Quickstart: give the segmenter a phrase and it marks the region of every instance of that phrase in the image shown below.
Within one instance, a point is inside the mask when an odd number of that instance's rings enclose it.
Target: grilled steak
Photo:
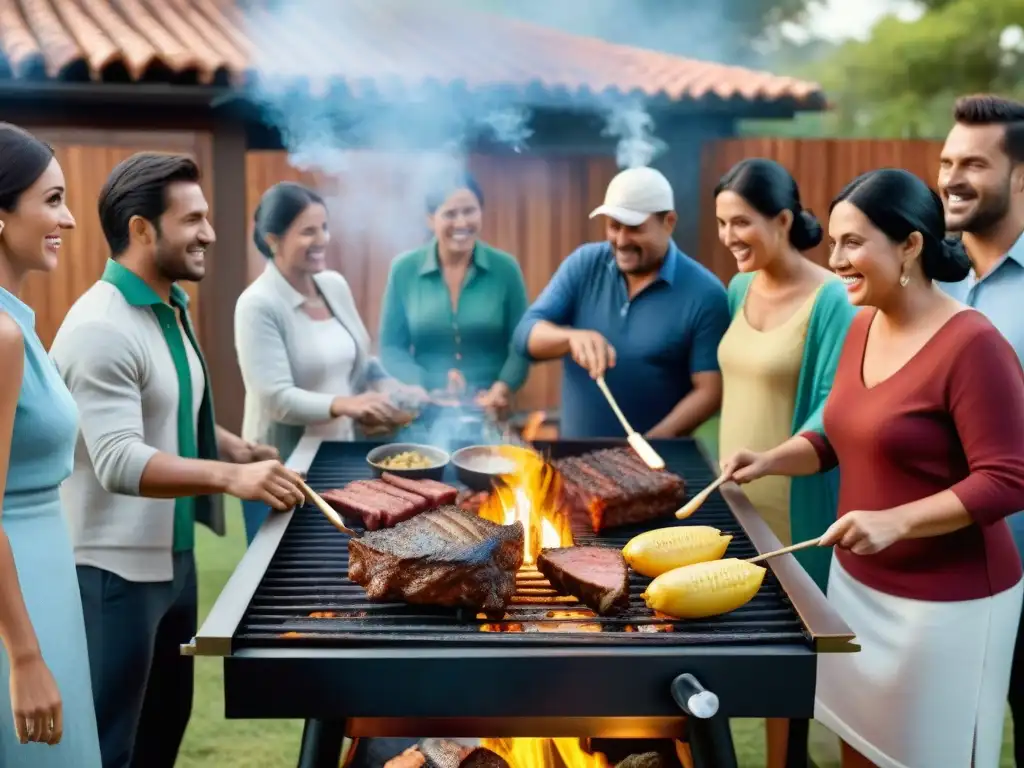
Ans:
[[[563,478],[563,492],[567,505],[575,512],[586,515],[595,533],[614,527],[646,521],[673,513],[685,499],[685,485],[682,478],[670,472],[648,468],[632,450],[627,448],[601,449],[575,457],[561,459],[553,462]]]
[[[515,575],[523,561],[524,528],[520,522],[505,526],[490,522],[452,506],[447,506],[422,513],[391,528],[377,530],[349,540],[349,579],[364,587],[370,600],[393,600],[411,603],[453,607],[468,607],[492,612],[503,611],[510,601],[515,589]]]
[[[593,546],[579,546],[543,550],[537,560],[537,568],[558,591],[575,597],[600,615],[615,615],[623,612],[629,608],[629,587],[627,566],[621,552],[616,548]]]

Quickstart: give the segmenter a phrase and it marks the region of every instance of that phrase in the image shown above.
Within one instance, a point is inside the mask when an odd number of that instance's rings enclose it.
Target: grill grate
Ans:
[[[358,647],[397,643],[422,645],[453,644],[489,647],[508,644],[558,646],[749,644],[811,644],[801,623],[770,569],[757,596],[745,606],[729,614],[704,620],[676,621],[654,617],[639,597],[650,580],[630,572],[631,609],[625,616],[601,618],[571,598],[559,597],[537,571],[525,570],[519,573],[517,592],[502,621],[493,621],[466,610],[368,601],[362,588],[347,579],[348,543],[314,507],[305,506],[296,511],[254,595],[235,636],[235,647]],[[744,558],[758,554],[721,496],[715,492],[687,522],[667,517],[652,523],[621,528],[595,535],[590,529],[573,525],[575,543],[623,547],[631,537],[647,529],[672,525],[712,525],[734,537],[725,556]],[[308,485],[321,492],[370,475],[365,456],[374,443],[323,443],[307,474]],[[657,446],[669,469],[683,476],[691,495],[715,479],[694,441],[675,441]],[[536,444],[554,458],[581,453],[607,444],[560,441]]]

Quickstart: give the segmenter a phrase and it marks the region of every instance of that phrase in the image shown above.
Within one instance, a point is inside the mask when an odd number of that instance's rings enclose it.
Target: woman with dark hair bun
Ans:
[[[76,226],[65,202],[65,179],[51,147],[14,125],[0,124],[0,357],[4,362],[0,376],[0,487],[2,494],[0,537],[0,690],[10,693],[0,697],[0,764],[6,768],[97,768],[101,765],[82,606],[71,541],[62,510],[58,487],[71,474],[78,428],[77,406],[35,332],[33,310],[18,298],[25,278],[31,272],[52,272],[57,265],[62,232]]]
[[[1024,507],[1024,373],[1010,344],[984,316],[949,297],[934,283],[965,278],[970,266],[960,243],[946,240],[942,201],[924,182],[904,170],[884,169],[859,176],[835,198],[830,213],[831,267],[839,274],[853,303],[861,308],[849,330],[824,413],[824,432],[806,431],[766,452],[738,451],[722,468],[740,484],[770,475],[804,476],[841,467],[839,518],[819,540],[823,547],[835,547],[827,597],[857,636],[860,653],[820,655],[815,716],[844,741],[844,766],[965,766],[998,767],[1011,663],[1024,589],[1021,562],[1004,518]]]
[[[511,347],[513,333],[528,304],[524,278],[516,258],[479,240],[484,200],[480,187],[470,175],[444,182],[426,198],[427,218],[433,236],[425,246],[397,256],[391,265],[382,305],[380,324],[381,356],[389,371],[404,382],[459,396],[466,390],[482,408],[500,416],[508,410],[513,394],[525,383],[530,363]]]
[[[389,430],[407,419],[392,397],[400,397],[410,403],[423,399],[426,393],[402,386],[389,376],[371,350],[370,337],[360,317],[350,288],[342,274],[327,268],[328,220],[326,205],[317,193],[299,184],[284,181],[266,190],[254,215],[254,246],[268,259],[266,269],[239,297],[235,311],[236,350],[246,392],[242,437],[253,445],[269,444],[285,459],[305,433],[331,440],[353,440],[357,424],[363,430]],[[270,510],[260,502],[243,503],[248,541],[252,540]]]
[[[723,379],[723,399],[720,413],[719,454],[723,459],[742,449],[766,450],[805,430],[821,431],[821,412],[831,387],[839,354],[854,311],[838,278],[801,254],[822,242],[822,228],[812,213],[802,208],[797,182],[783,166],[768,159],[754,158],[739,162],[722,178],[714,191],[720,241],[734,254],[739,272],[729,283],[728,295],[732,321],[717,351]],[[835,519],[838,496],[838,471],[806,477],[763,477],[743,490],[783,545],[820,536]],[[767,768],[782,768],[787,762],[788,720],[767,721]],[[826,548],[796,552],[797,559],[824,592],[827,586],[831,554]]]
[[[741,161],[724,176],[714,191],[720,241],[734,254],[739,272],[730,282],[728,293],[733,320],[718,349],[723,376],[723,399],[720,430],[720,456],[727,457],[741,448],[765,450],[806,429],[821,430],[821,411],[830,388],[841,346],[854,312],[839,279],[800,253],[821,243],[822,229],[816,218],[801,206],[798,184],[784,167],[770,160],[757,158]],[[762,478],[744,491],[783,544],[818,536],[834,521],[838,490],[837,472],[809,478]],[[824,591],[827,581],[830,558],[828,550],[797,553],[798,559]]]

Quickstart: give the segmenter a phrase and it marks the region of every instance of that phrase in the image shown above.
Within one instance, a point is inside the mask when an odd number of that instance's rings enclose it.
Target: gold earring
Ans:
[[[900,278],[899,281],[900,286],[906,288],[910,281],[910,275],[903,273]]]

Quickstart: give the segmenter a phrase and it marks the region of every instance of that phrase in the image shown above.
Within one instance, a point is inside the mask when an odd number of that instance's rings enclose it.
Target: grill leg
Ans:
[[[298,763],[298,768],[337,768],[340,762],[344,736],[345,720],[312,720],[305,720]]]
[[[695,768],[738,768],[737,760],[728,719],[718,713],[718,699],[716,695],[705,689],[693,675],[685,673],[678,676],[672,683],[671,692],[675,701],[687,715],[688,738],[691,754]]]
[[[807,768],[812,765],[809,756],[809,719],[791,719],[789,723],[787,749],[786,768]]]

